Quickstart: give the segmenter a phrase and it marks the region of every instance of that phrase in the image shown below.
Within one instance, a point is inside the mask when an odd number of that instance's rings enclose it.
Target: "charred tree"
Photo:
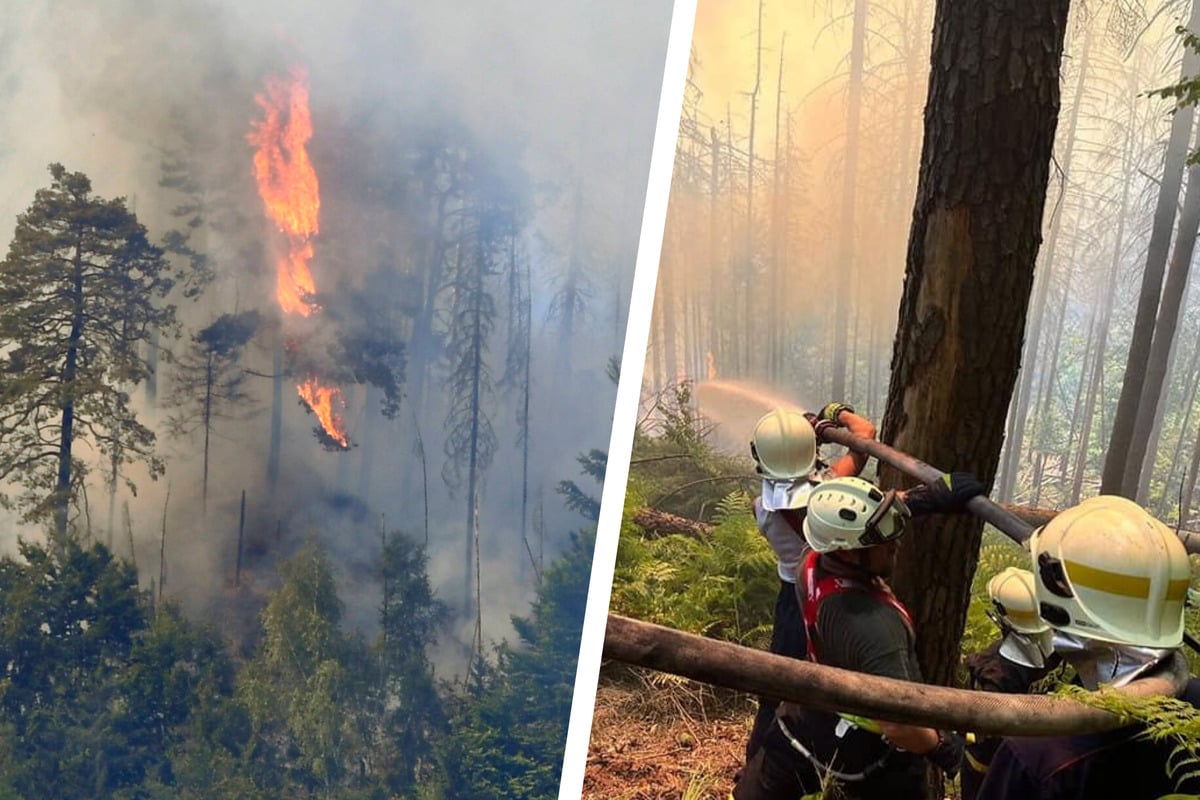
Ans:
[[[930,463],[973,471],[989,486],[995,476],[1005,417],[1019,367],[1022,337],[1039,242],[1050,160],[1059,108],[1059,75],[1069,0],[984,0],[972,3],[939,0],[936,10],[922,157],[886,412],[880,438]],[[965,516],[930,523],[901,553],[894,587],[912,612],[919,635],[918,656],[926,680],[947,685],[953,681],[983,523]],[[883,473],[884,482],[897,485],[899,476],[890,470]]]

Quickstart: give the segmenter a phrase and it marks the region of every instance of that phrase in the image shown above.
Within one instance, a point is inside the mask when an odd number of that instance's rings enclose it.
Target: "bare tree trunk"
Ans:
[[[1130,346],[1102,476],[1101,493],[1131,496],[1133,489],[1125,480],[1144,383],[1151,354],[1152,341],[1162,285],[1194,116],[1194,110],[1191,106],[1175,111],[1166,150],[1164,168],[1157,201]],[[1185,47],[1181,76],[1185,81],[1200,72],[1200,55]],[[1200,1],[1193,4],[1187,27],[1193,31],[1200,29]]]
[[[1137,498],[1143,459],[1146,454],[1161,395],[1166,384],[1170,352],[1178,325],[1179,314],[1186,291],[1192,258],[1200,225],[1200,164],[1188,169],[1188,182],[1170,266],[1153,330],[1153,334],[1148,363],[1144,364],[1144,375],[1121,485],[1121,495]]]
[[[1191,426],[1198,383],[1197,372],[1200,368],[1200,344],[1195,344],[1185,375],[1188,381],[1188,387],[1184,404],[1185,414],[1173,452],[1170,468],[1164,486],[1169,487],[1171,482],[1178,471],[1185,440]],[[1165,489],[1157,508],[1159,516],[1164,516],[1167,509],[1167,502],[1171,499]],[[1181,524],[1186,509],[1181,507],[1179,511]],[[1185,476],[1180,475],[1180,482],[1181,489],[1185,481]]]
[[[1059,109],[1059,70],[1068,12],[1068,0],[982,0],[973,3],[939,0],[935,14],[931,76],[925,115],[925,136],[887,408],[880,438],[926,462],[972,471],[990,485],[995,474],[1007,410],[1020,363],[1021,344],[1040,236],[1050,158]],[[965,516],[930,524],[901,551],[894,587],[911,611],[919,635],[918,655],[925,680],[945,684],[953,682],[982,528],[977,518]],[[886,469],[883,481],[896,486],[901,476]]]
[[[1070,496],[1072,504],[1079,502],[1088,459],[1093,419],[1096,413],[1098,398],[1102,396],[1103,378],[1107,340],[1114,300],[1116,283],[1124,246],[1125,224],[1128,212],[1131,180],[1124,180],[1122,184],[1122,193],[1117,219],[1117,226],[1108,276],[1098,300],[1100,314],[1095,329],[1094,361],[1085,404],[1082,414],[1079,448],[1076,455]],[[1125,154],[1128,159],[1133,147],[1133,131],[1131,126],[1127,134]],[[1124,166],[1125,175],[1131,175],[1133,167],[1128,161]]]
[[[279,479],[281,454],[282,422],[283,349],[282,332],[281,329],[277,334],[273,356],[272,407],[270,426],[270,438],[268,452],[267,471],[268,493],[274,498]]]
[[[868,0],[855,0],[850,61],[850,78],[847,102],[847,120],[842,199],[841,226],[839,236],[838,257],[835,268],[837,276],[835,301],[831,396],[836,399],[844,399],[846,389],[847,349],[846,339],[852,279],[855,272],[854,257],[855,214],[859,125],[865,54],[866,25],[869,7]]]
[[[746,229],[744,235],[744,274],[746,287],[745,296],[744,328],[746,358],[745,375],[754,375],[756,370],[755,347],[758,317],[753,305],[754,289],[758,284],[755,268],[754,213],[755,167],[755,145],[758,97],[761,89],[763,0],[759,0],[756,33],[756,62],[755,83],[750,95],[750,108],[747,171]]]
[[[780,296],[783,292],[786,248],[786,226],[783,222],[781,183],[782,166],[781,159],[781,136],[780,125],[782,112],[784,53],[786,38],[786,31],[781,38],[777,85],[774,139],[774,153],[771,222],[770,293],[768,300],[768,309],[766,329],[768,337],[767,345],[768,359],[766,367],[766,378],[773,383],[778,383],[782,376],[781,329]]]

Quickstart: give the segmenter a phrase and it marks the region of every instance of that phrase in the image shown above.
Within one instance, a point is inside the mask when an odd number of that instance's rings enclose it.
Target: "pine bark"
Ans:
[[[989,486],[995,476],[1006,414],[1020,363],[1022,337],[1041,231],[1050,160],[1060,103],[1059,75],[1069,0],[983,0],[971,3],[940,0],[935,13],[931,70],[922,157],[887,405],[880,438],[925,461],[974,472]],[[971,516],[926,520],[901,551],[894,587],[912,612],[918,635],[918,657],[926,680],[947,685],[953,681],[983,523]],[[897,485],[899,475],[885,470],[884,484]]]

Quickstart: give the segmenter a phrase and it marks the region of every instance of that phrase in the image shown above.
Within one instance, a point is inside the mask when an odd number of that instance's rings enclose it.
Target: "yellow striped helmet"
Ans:
[[[1175,534],[1141,507],[1124,497],[1103,495],[1089,499],[1060,514],[1035,532],[1030,542],[1040,616],[1057,630],[1096,640],[1148,648],[1172,648],[1182,646],[1184,603],[1191,573],[1186,550]]]
[[[989,596],[996,611],[1014,631],[1026,634],[1038,634],[1049,630],[1049,626],[1039,617],[1034,575],[1030,571],[1013,567],[1009,567],[992,577],[987,586]]]

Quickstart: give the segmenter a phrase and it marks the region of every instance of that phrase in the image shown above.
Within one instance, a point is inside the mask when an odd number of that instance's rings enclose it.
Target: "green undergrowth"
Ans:
[[[625,521],[622,529],[614,577],[612,608],[616,613],[685,631],[765,649],[769,642],[775,597],[779,587],[774,555],[765,539],[758,533],[750,508],[750,497],[741,491],[731,493],[716,504],[711,534],[700,536],[673,534],[649,538],[631,521],[633,513],[644,503],[640,491],[627,492]]]

